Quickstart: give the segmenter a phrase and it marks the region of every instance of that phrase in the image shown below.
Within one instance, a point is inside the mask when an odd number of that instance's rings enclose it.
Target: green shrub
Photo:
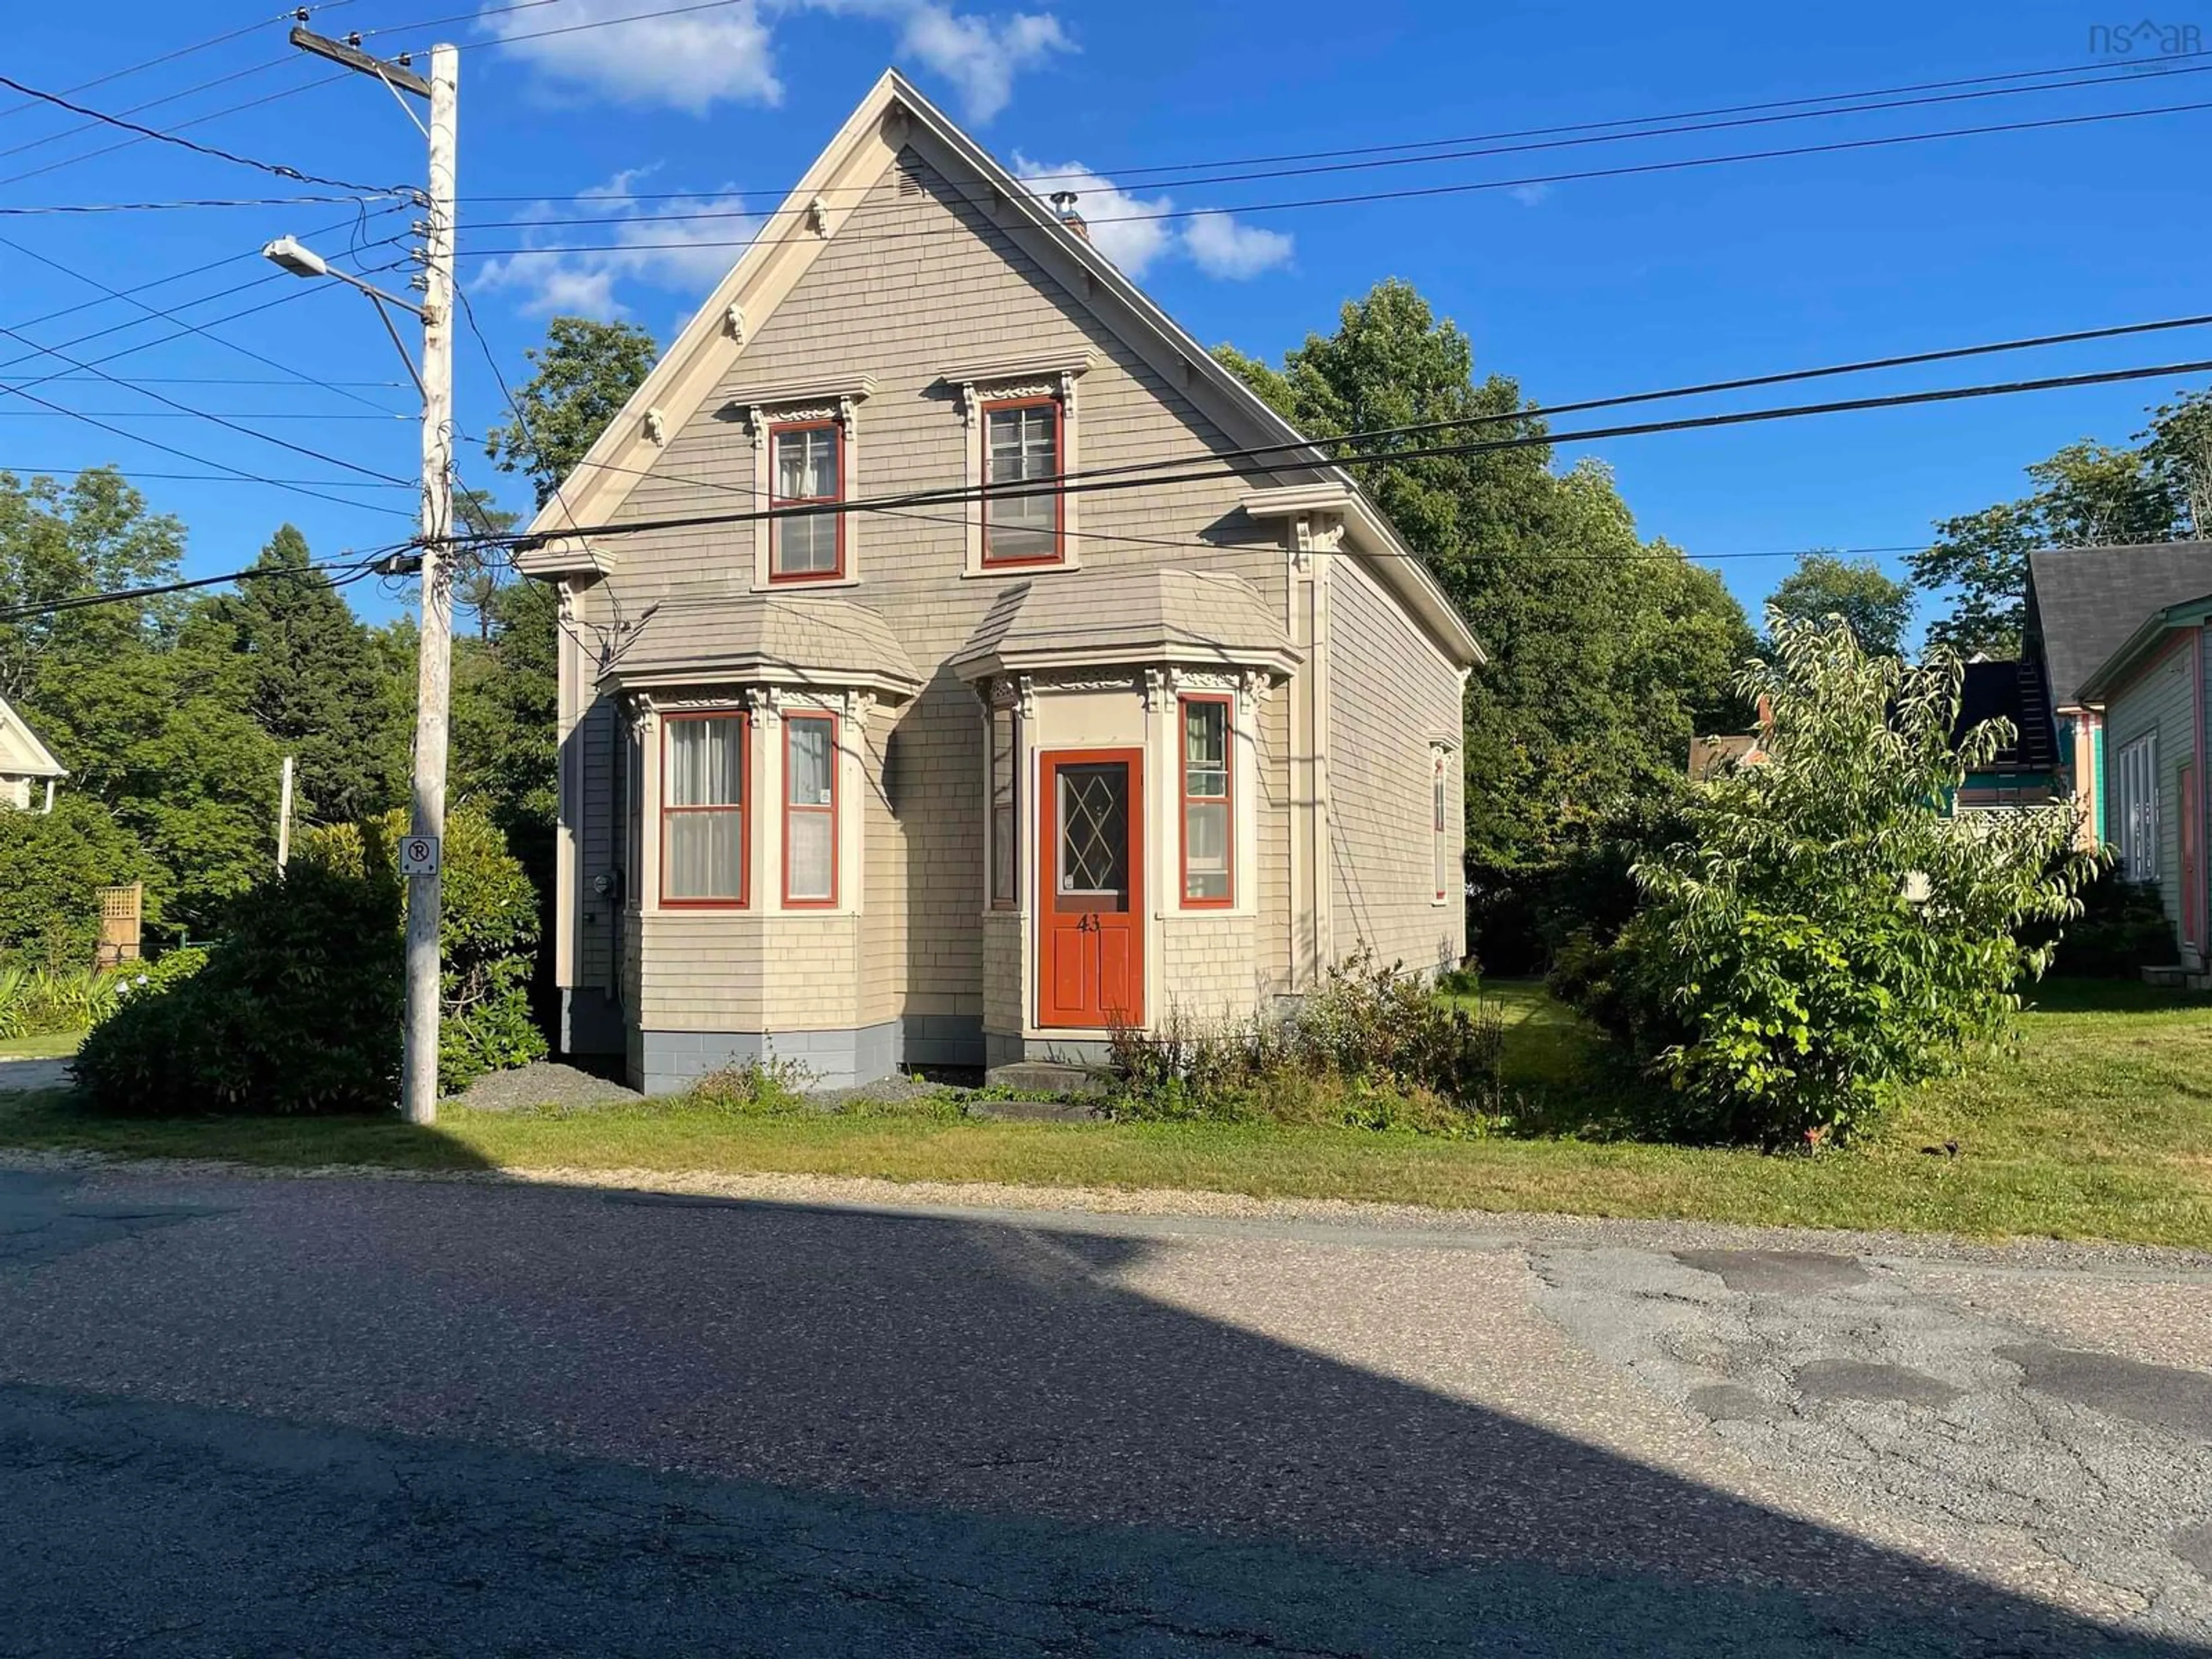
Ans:
[[[2110,873],[2081,890],[2082,915],[2067,924],[2058,937],[2051,971],[2056,975],[2134,979],[2143,967],[2171,963],[2178,959],[2174,933],[2155,884],[2129,883]]]
[[[1473,1013],[1440,1000],[1424,981],[1396,967],[1382,968],[1364,951],[1331,969],[1320,987],[1280,1018],[1207,1027],[1170,1008],[1156,1031],[1115,1030],[1112,1059],[1115,1081],[1106,1108],[1115,1117],[1302,1123],[1456,1134],[1482,1132],[1502,1107],[1503,1024],[1487,1010]]]
[[[388,881],[301,861],[231,902],[224,945],[191,970],[180,964],[167,982],[140,990],[91,1030],[74,1064],[78,1081],[95,1109],[142,1116],[221,1112],[279,1115],[391,1110],[398,1097],[401,975],[399,940],[389,921],[395,897]]]
[[[487,811],[471,802],[449,811],[441,852],[441,945],[442,962],[439,1086],[452,1094],[488,1072],[511,1068],[545,1056],[548,1046],[531,1012],[529,986],[541,921],[535,890]],[[398,810],[363,823],[318,827],[302,833],[301,857],[357,875],[373,872],[392,884],[394,908],[389,924],[396,933],[404,930],[395,849],[407,832],[407,815]]]
[[[1582,1005],[1602,1023],[1627,1030],[1638,1059],[1673,1091],[1654,1115],[1675,1133],[1780,1146],[1844,1138],[1901,1089],[2012,1033],[2021,981],[2045,970],[2051,947],[2021,942],[2023,927],[2067,920],[2102,855],[2073,850],[2074,820],[2063,811],[1949,817],[1942,809],[1966,771],[1986,766],[2011,734],[2008,722],[1988,721],[1952,744],[1963,670],[1948,652],[1916,668],[1862,651],[1845,626],[1775,623],[1775,660],[1752,665],[1740,681],[1745,700],[1771,699],[1767,762],[1732,770],[1692,794],[1684,839],[1636,867],[1647,903],[1599,962],[1582,969]]]
[[[813,1073],[801,1063],[773,1057],[719,1068],[699,1077],[680,1098],[682,1105],[692,1110],[731,1115],[759,1117],[797,1115],[810,1109],[804,1095],[814,1080]]]
[[[127,981],[121,972],[80,967],[40,966],[20,961],[0,964],[0,1039],[87,1030],[106,1017],[120,1002]]]

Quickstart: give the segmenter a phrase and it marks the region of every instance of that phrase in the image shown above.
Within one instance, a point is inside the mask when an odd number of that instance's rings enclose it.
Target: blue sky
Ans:
[[[744,219],[501,230],[494,221],[664,211],[605,192],[689,192],[688,211],[769,208],[886,64],[896,63],[1002,158],[1038,170],[1085,169],[1085,210],[1217,208],[1228,216],[1122,226],[1112,249],[1196,336],[1275,357],[1385,276],[1407,277],[1473,337],[1479,360],[1547,403],[1880,355],[2210,310],[2196,166],[2212,111],[1516,189],[1265,211],[1256,203],[1532,175],[2212,100],[2212,72],[1726,131],[1264,181],[1186,183],[1188,163],[1478,136],[2120,59],[2091,29],[2119,21],[2081,7],[2015,3],[1850,7],[1361,3],[1167,4],[1153,0],[764,0],[499,46],[507,34],[655,9],[678,0],[560,0],[425,29],[404,25],[469,8],[465,0],[350,0],[317,15],[319,31],[382,30],[372,49],[462,42],[462,274],[509,379],[554,306],[625,314],[666,338],[737,250],[635,244],[742,236]],[[39,256],[118,289],[240,253],[248,256],[143,295],[189,319],[213,329],[116,358],[106,371],[300,446],[403,478],[416,467],[411,392],[367,305],[334,286],[292,283],[249,256],[270,236],[296,230],[335,254],[352,241],[348,205],[306,204],[0,220],[0,326],[87,359],[175,331],[115,300],[40,321],[101,294]],[[2124,441],[2177,382],[2158,381],[1565,447],[1608,461],[1642,528],[1713,560],[1753,607],[1790,562],[1742,554],[1914,544],[1934,519],[2021,493],[2021,466],[2080,436]],[[240,38],[76,94],[109,112],[237,76],[137,115],[165,128],[267,94],[309,89],[186,129],[198,142],[349,182],[418,181],[422,141],[382,88],[289,52],[274,20]],[[139,392],[76,374],[34,387],[38,396],[203,459],[188,461],[9,397],[0,404],[0,466],[204,472],[208,461],[289,479],[346,479],[338,467],[166,409]],[[75,120],[0,94],[0,206],[332,193],[147,142],[91,156],[125,135],[99,130],[47,142]],[[268,16],[249,0],[115,1],[10,17],[7,75],[56,91]],[[195,574],[237,567],[288,517],[324,556],[406,534],[404,489],[331,490],[387,513],[236,483],[148,480],[145,494],[188,523]],[[1677,405],[1684,412],[2212,357],[2212,335],[2190,331]],[[496,387],[472,341],[462,340],[458,409],[471,432],[501,417]],[[495,258],[470,252],[552,240],[627,244],[608,254]],[[0,380],[70,371],[0,335]],[[467,474],[515,495],[466,445]],[[363,609],[387,615],[397,601],[362,586]]]

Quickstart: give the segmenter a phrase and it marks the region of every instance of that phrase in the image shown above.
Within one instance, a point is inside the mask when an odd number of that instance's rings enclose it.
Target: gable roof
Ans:
[[[2029,556],[2029,629],[2040,645],[2051,695],[2061,709],[2083,702],[2085,686],[2156,611],[2212,592],[2212,540],[2035,551]]]
[[[703,404],[765,322],[904,148],[915,146],[933,165],[969,173],[998,210],[1002,228],[1023,229],[1024,250],[1124,343],[1202,406],[1237,446],[1289,445],[1260,475],[1298,483],[1322,483],[1357,501],[1364,510],[1346,516],[1351,537],[1371,554],[1385,586],[1463,667],[1482,660],[1481,649],[1432,572],[1372,506],[1349,472],[1336,465],[1186,332],[1084,237],[892,70],[884,71],[775,213],[711,295],[525,532],[535,540],[516,559],[526,574],[550,576],[575,572],[605,574],[611,550],[562,532],[609,522],[660,453],[647,429],[674,433]]]
[[[1001,594],[951,665],[964,680],[1001,672],[1073,665],[1169,663],[1201,666],[1258,668],[1285,676],[1300,659],[1280,623],[1249,582],[1232,574],[1194,571],[1163,566],[1139,566],[1027,580]]]
[[[7,701],[0,698],[0,775],[58,778],[68,775],[66,770]]]

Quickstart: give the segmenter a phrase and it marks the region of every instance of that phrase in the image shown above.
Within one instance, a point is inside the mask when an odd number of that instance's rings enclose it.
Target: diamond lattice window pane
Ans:
[[[1060,890],[1067,892],[1121,892],[1127,886],[1127,825],[1126,766],[1063,768],[1059,774]]]

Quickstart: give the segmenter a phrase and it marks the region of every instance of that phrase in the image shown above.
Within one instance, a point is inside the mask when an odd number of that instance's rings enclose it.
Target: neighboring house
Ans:
[[[1480,650],[1436,580],[1362,495],[1061,218],[892,73],[884,76],[536,521],[522,568],[559,586],[561,817],[556,959],[570,1052],[626,1052],[631,1080],[653,1090],[766,1053],[799,1061],[827,1085],[884,1076],[899,1065],[1102,1057],[1115,1026],[1249,1017],[1360,946],[1428,974],[1463,955],[1462,696]],[[754,511],[1028,482],[1036,493],[755,520]],[[1265,460],[1212,458],[1267,445]]]
[[[0,699],[0,807],[51,812],[58,781],[66,775],[66,770],[44,745],[25,721],[4,699]]]
[[[2123,878],[2156,884],[2172,925],[2181,962],[2200,968],[2208,957],[2204,842],[2206,753],[2204,627],[2212,616],[2212,542],[2178,542],[2128,547],[2040,551],[2030,556],[2027,637],[2045,672],[2056,720],[2060,783],[2084,815],[2087,832],[2112,846]]]
[[[2058,775],[2056,728],[2040,659],[2031,654],[2018,659],[1976,659],[1965,663],[1960,709],[1953,728],[1954,743],[1985,721],[2000,718],[2011,723],[2014,738],[1981,769],[1968,773],[1953,799],[1958,811],[2046,808],[2064,796]]]
[[[1723,774],[1728,769],[1739,764],[1757,764],[1766,759],[1760,732],[1694,737],[1691,738],[1686,770],[1692,782],[1706,782]]]

